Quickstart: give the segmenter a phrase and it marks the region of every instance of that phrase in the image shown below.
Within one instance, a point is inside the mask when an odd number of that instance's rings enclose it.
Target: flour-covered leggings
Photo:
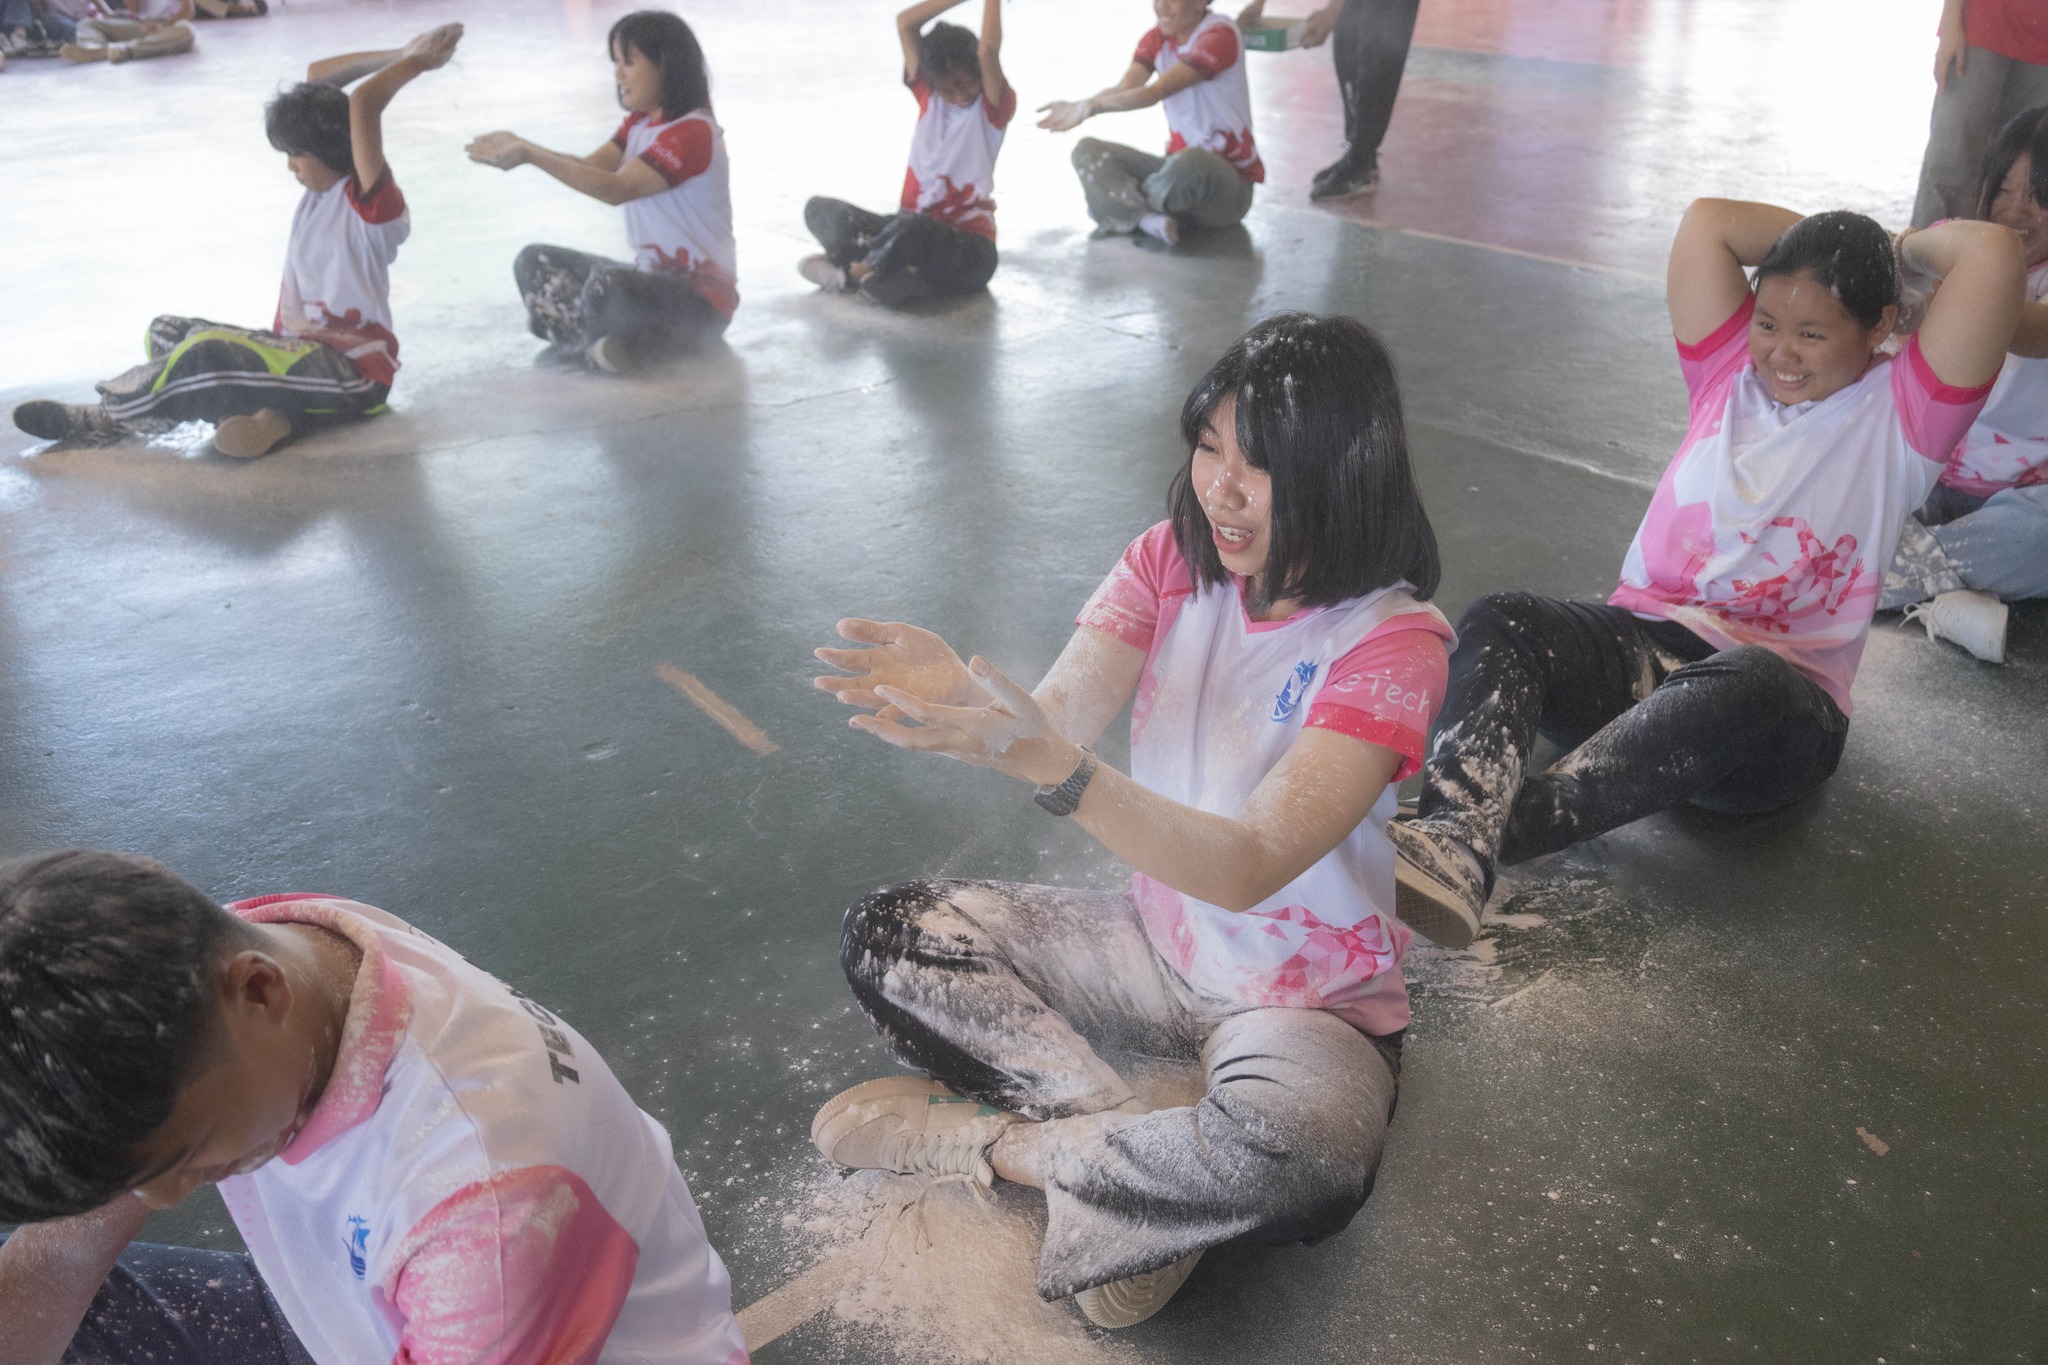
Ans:
[[[564,247],[536,243],[521,250],[514,263],[515,280],[528,313],[530,332],[556,346],[580,350],[602,337],[617,336],[635,358],[666,356],[685,351],[720,337],[730,321],[696,288],[681,276],[641,270],[629,264]]]
[[[1245,217],[1253,203],[1254,187],[1224,157],[1206,148],[1187,148],[1163,158],[1123,145],[1092,138],[1079,139],[1070,158],[1084,190],[1089,215],[1103,230],[1114,233],[1134,233],[1143,218],[1156,212],[1171,216],[1183,224],[1207,228],[1233,226]]]
[[[1673,622],[1643,620],[1618,607],[1515,593],[1490,594],[1474,602],[1460,621],[1445,698],[1432,735],[1417,819],[1425,826],[1459,839],[1479,856],[1490,888],[1494,867],[1557,851],[1662,810],[1688,803],[1724,813],[1753,814],[1777,809],[1812,791],[1834,771],[1843,749],[1849,722],[1827,692],[1771,651],[1757,646],[1721,650]],[[1571,750],[1547,771],[1526,770],[1539,734]]]
[[[899,1058],[966,1096],[1046,1123],[1048,1227],[1038,1273],[1038,1292],[1049,1300],[1152,1269],[1238,1237],[1271,1244],[1312,1242],[1342,1231],[1370,1194],[1396,1097],[1400,1034],[1374,1040],[1327,1011],[1255,1008],[1195,992],[1152,948],[1131,899],[1122,893],[951,880],[907,883],[872,893],[847,910],[840,954],[856,998]],[[1145,1113],[1112,1112],[1135,1097],[1132,1086],[1096,1052],[1097,1046],[1117,1054],[1202,1065],[1207,1091],[1197,1104]]]

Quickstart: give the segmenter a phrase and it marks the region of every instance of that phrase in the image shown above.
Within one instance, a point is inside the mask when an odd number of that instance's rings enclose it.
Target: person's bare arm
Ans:
[[[962,0],[922,0],[901,11],[896,17],[896,27],[904,58],[905,82],[915,81],[920,64],[919,42],[923,29],[935,18],[959,4]]]
[[[622,150],[612,143],[583,158],[547,149],[505,130],[477,137],[466,148],[470,159],[506,170],[530,163],[576,191],[614,206],[662,192],[671,187],[661,174],[640,157],[624,160]]]
[[[1742,306],[1751,289],[1743,268],[1759,264],[1779,238],[1802,217],[1791,210],[1772,205],[1720,199],[1698,199],[1688,207],[1674,239],[1667,267],[1667,301],[1674,334],[1679,343],[1693,345],[1707,338]]]
[[[1945,0],[1940,24],[1934,72],[1938,90],[1945,90],[1948,80],[1963,73],[1966,67],[1967,41],[1964,12],[1965,0]]]
[[[2010,349],[2011,353],[2034,359],[2048,358],[2048,303],[2027,301],[2021,305],[2019,319],[2015,327],[2013,340]]]
[[[383,113],[399,91],[417,76],[445,65],[452,58],[464,31],[460,22],[440,26],[413,39],[391,62],[366,79],[350,93],[351,144],[357,183],[366,193],[380,181],[386,170],[381,122]]]
[[[1153,106],[1171,95],[1209,78],[1189,63],[1181,63],[1154,80],[1151,69],[1134,60],[1119,83],[1079,101],[1055,101],[1039,108],[1046,115],[1037,126],[1055,131],[1068,131],[1098,114],[1131,111]]]
[[[1094,627],[1078,626],[1065,648],[1032,694],[1059,733],[1076,744],[1092,746],[1127,705],[1136,690],[1146,658],[1146,652]]]
[[[1002,41],[1001,0],[984,0],[982,20],[977,48],[984,98],[991,106],[999,108],[1007,100],[1009,87],[1000,60]]]
[[[1922,355],[1943,385],[1972,389],[1995,378],[2015,340],[2025,294],[2025,260],[2018,236],[2007,228],[1981,221],[1953,220],[1908,234],[1898,243],[1903,265],[1941,280],[1916,335]]]
[[[95,1297],[123,1251],[142,1228],[149,1211],[134,1195],[123,1194],[106,1206],[87,1215],[22,1226],[0,1248],[0,1320],[7,1328],[0,1332],[0,1365],[58,1365]]]

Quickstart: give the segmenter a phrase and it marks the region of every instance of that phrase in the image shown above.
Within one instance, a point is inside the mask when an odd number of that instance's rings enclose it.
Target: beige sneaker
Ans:
[[[828,1160],[848,1168],[888,1170],[907,1175],[966,1176],[986,1189],[995,1181],[987,1153],[1006,1128],[1024,1120],[1020,1117],[960,1096],[937,1082],[918,1076],[895,1076],[862,1083],[836,1096],[819,1109],[811,1128],[811,1141]]]
[[[76,64],[106,60],[108,55],[107,48],[103,46],[89,46],[71,42],[60,46],[59,55],[67,61]]]
[[[1183,1285],[1204,1253],[1198,1251],[1162,1268],[1100,1285],[1075,1295],[1075,1303],[1085,1317],[1096,1326],[1113,1330],[1132,1326],[1156,1314]]]
[[[251,459],[267,454],[294,433],[289,417],[276,409],[263,409],[252,415],[229,416],[217,423],[214,445],[218,453],[238,459]]]

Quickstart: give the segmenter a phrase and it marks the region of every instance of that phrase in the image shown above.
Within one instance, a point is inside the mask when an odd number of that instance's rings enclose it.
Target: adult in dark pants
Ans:
[[[1325,201],[1370,194],[1379,184],[1378,150],[1388,128],[1413,37],[1420,0],[1331,0],[1306,20],[1300,46],[1307,48],[1329,41],[1344,108],[1346,151],[1334,162],[1317,173],[1312,182],[1310,199]],[[1258,23],[1263,14],[1266,0],[1255,0],[1238,15],[1241,27]]]

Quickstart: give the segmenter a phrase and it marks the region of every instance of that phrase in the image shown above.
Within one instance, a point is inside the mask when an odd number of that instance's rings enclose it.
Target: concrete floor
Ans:
[[[459,64],[407,90],[391,114],[390,154],[415,216],[393,283],[405,364],[392,416],[241,466],[203,454],[203,431],[104,450],[49,450],[0,432],[0,853],[75,842],[154,852],[225,898],[288,888],[336,890],[400,912],[574,1020],[669,1129],[745,1306],[808,1267],[804,1209],[836,1197],[804,1135],[817,1102],[888,1064],[841,984],[833,953],[840,907],[876,883],[932,872],[1116,884],[1112,860],[988,774],[917,761],[861,739],[809,686],[809,651],[845,613],[917,619],[1027,677],[1052,658],[1085,592],[1160,507],[1185,387],[1255,317],[1287,307],[1353,312],[1383,332],[1401,363],[1418,462],[1446,558],[1445,609],[1495,586],[1603,594],[1683,419],[1657,275],[1677,210],[1701,192],[1905,216],[1923,134],[1934,0],[1865,0],[1851,29],[1824,0],[1428,0],[1376,200],[1338,214],[1308,207],[1305,178],[1338,148],[1333,82],[1320,52],[1251,58],[1271,178],[1244,230],[1172,256],[1089,238],[1060,140],[1018,123],[1000,168],[1004,261],[988,298],[914,317],[817,296],[795,276],[805,195],[892,199],[910,126],[884,3],[693,4],[734,158],[745,302],[724,348],[628,382],[533,368],[508,269],[530,239],[617,250],[617,215],[540,178],[468,165],[463,137],[501,125],[581,150],[615,126],[601,34],[622,5],[325,1],[203,31],[194,57],[78,71],[18,62],[0,77],[1,401],[88,394],[160,311],[265,321],[296,188],[261,137],[260,99],[307,61],[462,17],[471,27]],[[2048,1239],[2041,1157],[2048,1036],[2036,1005],[2048,942],[2040,840],[2048,613],[2015,613],[2013,662],[1993,669],[1886,624],[1871,639],[1845,764],[1820,797],[1765,821],[1659,817],[1526,871],[1476,954],[1416,954],[1417,1021],[1379,1192],[1346,1235],[1313,1251],[1219,1250],[1162,1317],[1111,1340],[1055,1317],[955,1324],[823,1292],[758,1359],[1127,1361],[2034,1360],[2048,1353]],[[1037,0],[1013,8],[1008,66],[1027,106],[1106,83],[1148,20],[1140,0]],[[765,757],[739,744],[661,679],[664,663],[694,673],[781,746]],[[158,1222],[156,1237],[234,1245],[210,1196]],[[1161,124],[1141,114],[1090,130],[1145,145]]]

